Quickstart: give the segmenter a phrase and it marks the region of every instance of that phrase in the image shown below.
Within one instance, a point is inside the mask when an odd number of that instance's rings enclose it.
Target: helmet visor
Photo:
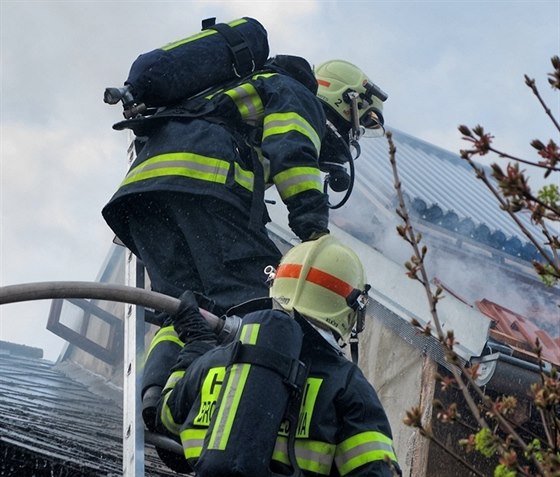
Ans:
[[[373,109],[369,109],[361,116],[360,121],[361,137],[374,138],[384,136],[385,132],[383,125],[382,120],[377,112]]]

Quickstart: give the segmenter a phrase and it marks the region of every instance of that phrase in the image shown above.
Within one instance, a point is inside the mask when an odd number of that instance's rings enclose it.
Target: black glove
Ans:
[[[313,233],[328,233],[329,212],[328,203],[328,195],[315,190],[300,193],[295,197],[285,200],[289,211],[288,217],[289,225],[293,232],[303,241],[308,240]]]
[[[195,291],[193,291],[196,301],[199,307],[211,313],[213,313],[216,305],[214,300],[199,292]]]
[[[186,290],[179,298],[181,302],[178,310],[176,314],[172,316],[172,320],[175,330],[182,341],[187,345],[196,341],[203,341],[211,343],[216,341],[217,337],[213,330],[200,313],[198,304],[192,291]]]
[[[199,308],[201,308],[212,313],[215,307],[215,302],[211,299],[203,294],[199,292],[194,291],[193,294],[195,298]],[[157,324],[163,327],[169,326],[173,325],[173,316],[168,315],[167,313],[163,312],[155,315],[150,323]]]

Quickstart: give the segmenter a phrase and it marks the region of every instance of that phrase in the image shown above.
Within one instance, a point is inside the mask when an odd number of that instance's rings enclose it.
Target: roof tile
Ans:
[[[554,339],[545,331],[541,329],[533,323],[527,318],[487,299],[476,301],[477,308],[496,323],[495,332],[491,331],[498,339],[510,338],[509,344],[517,344],[519,348],[534,355],[536,351],[535,348],[536,340],[538,339],[542,348],[542,359],[555,365],[560,365],[560,338]]]

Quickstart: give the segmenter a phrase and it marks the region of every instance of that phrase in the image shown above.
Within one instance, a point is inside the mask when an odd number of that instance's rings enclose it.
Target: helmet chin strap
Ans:
[[[347,96],[349,100],[351,107],[351,141],[358,142],[363,133],[362,128],[360,123],[359,110],[359,101],[361,100],[360,96],[357,92],[353,91],[348,91]]]

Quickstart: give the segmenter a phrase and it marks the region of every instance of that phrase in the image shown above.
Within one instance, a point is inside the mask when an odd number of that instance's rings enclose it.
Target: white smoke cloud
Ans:
[[[559,289],[548,289],[541,285],[529,262],[520,267],[516,259],[466,238],[438,228],[426,223],[420,225],[409,210],[415,231],[423,233],[421,245],[426,245],[428,249],[425,265],[430,280],[438,279],[452,292],[472,306],[479,300],[487,299],[525,317],[555,337],[560,337],[560,326],[558,322],[560,299]],[[331,212],[331,221],[335,224],[381,252],[396,263],[403,266],[403,276],[406,272],[404,263],[411,260],[413,252],[412,246],[398,235],[396,228],[404,223],[396,213],[396,206],[389,205],[391,195],[396,198],[396,192],[385,192],[385,198],[377,203],[373,203],[361,193],[361,189],[357,188],[348,202],[340,211],[335,210]],[[462,249],[459,243],[460,238],[465,245]],[[370,188],[375,188],[377,184],[370,184]],[[401,185],[406,190],[406,182]],[[517,263],[512,269],[512,263]],[[374,273],[384,273],[380,270]]]

